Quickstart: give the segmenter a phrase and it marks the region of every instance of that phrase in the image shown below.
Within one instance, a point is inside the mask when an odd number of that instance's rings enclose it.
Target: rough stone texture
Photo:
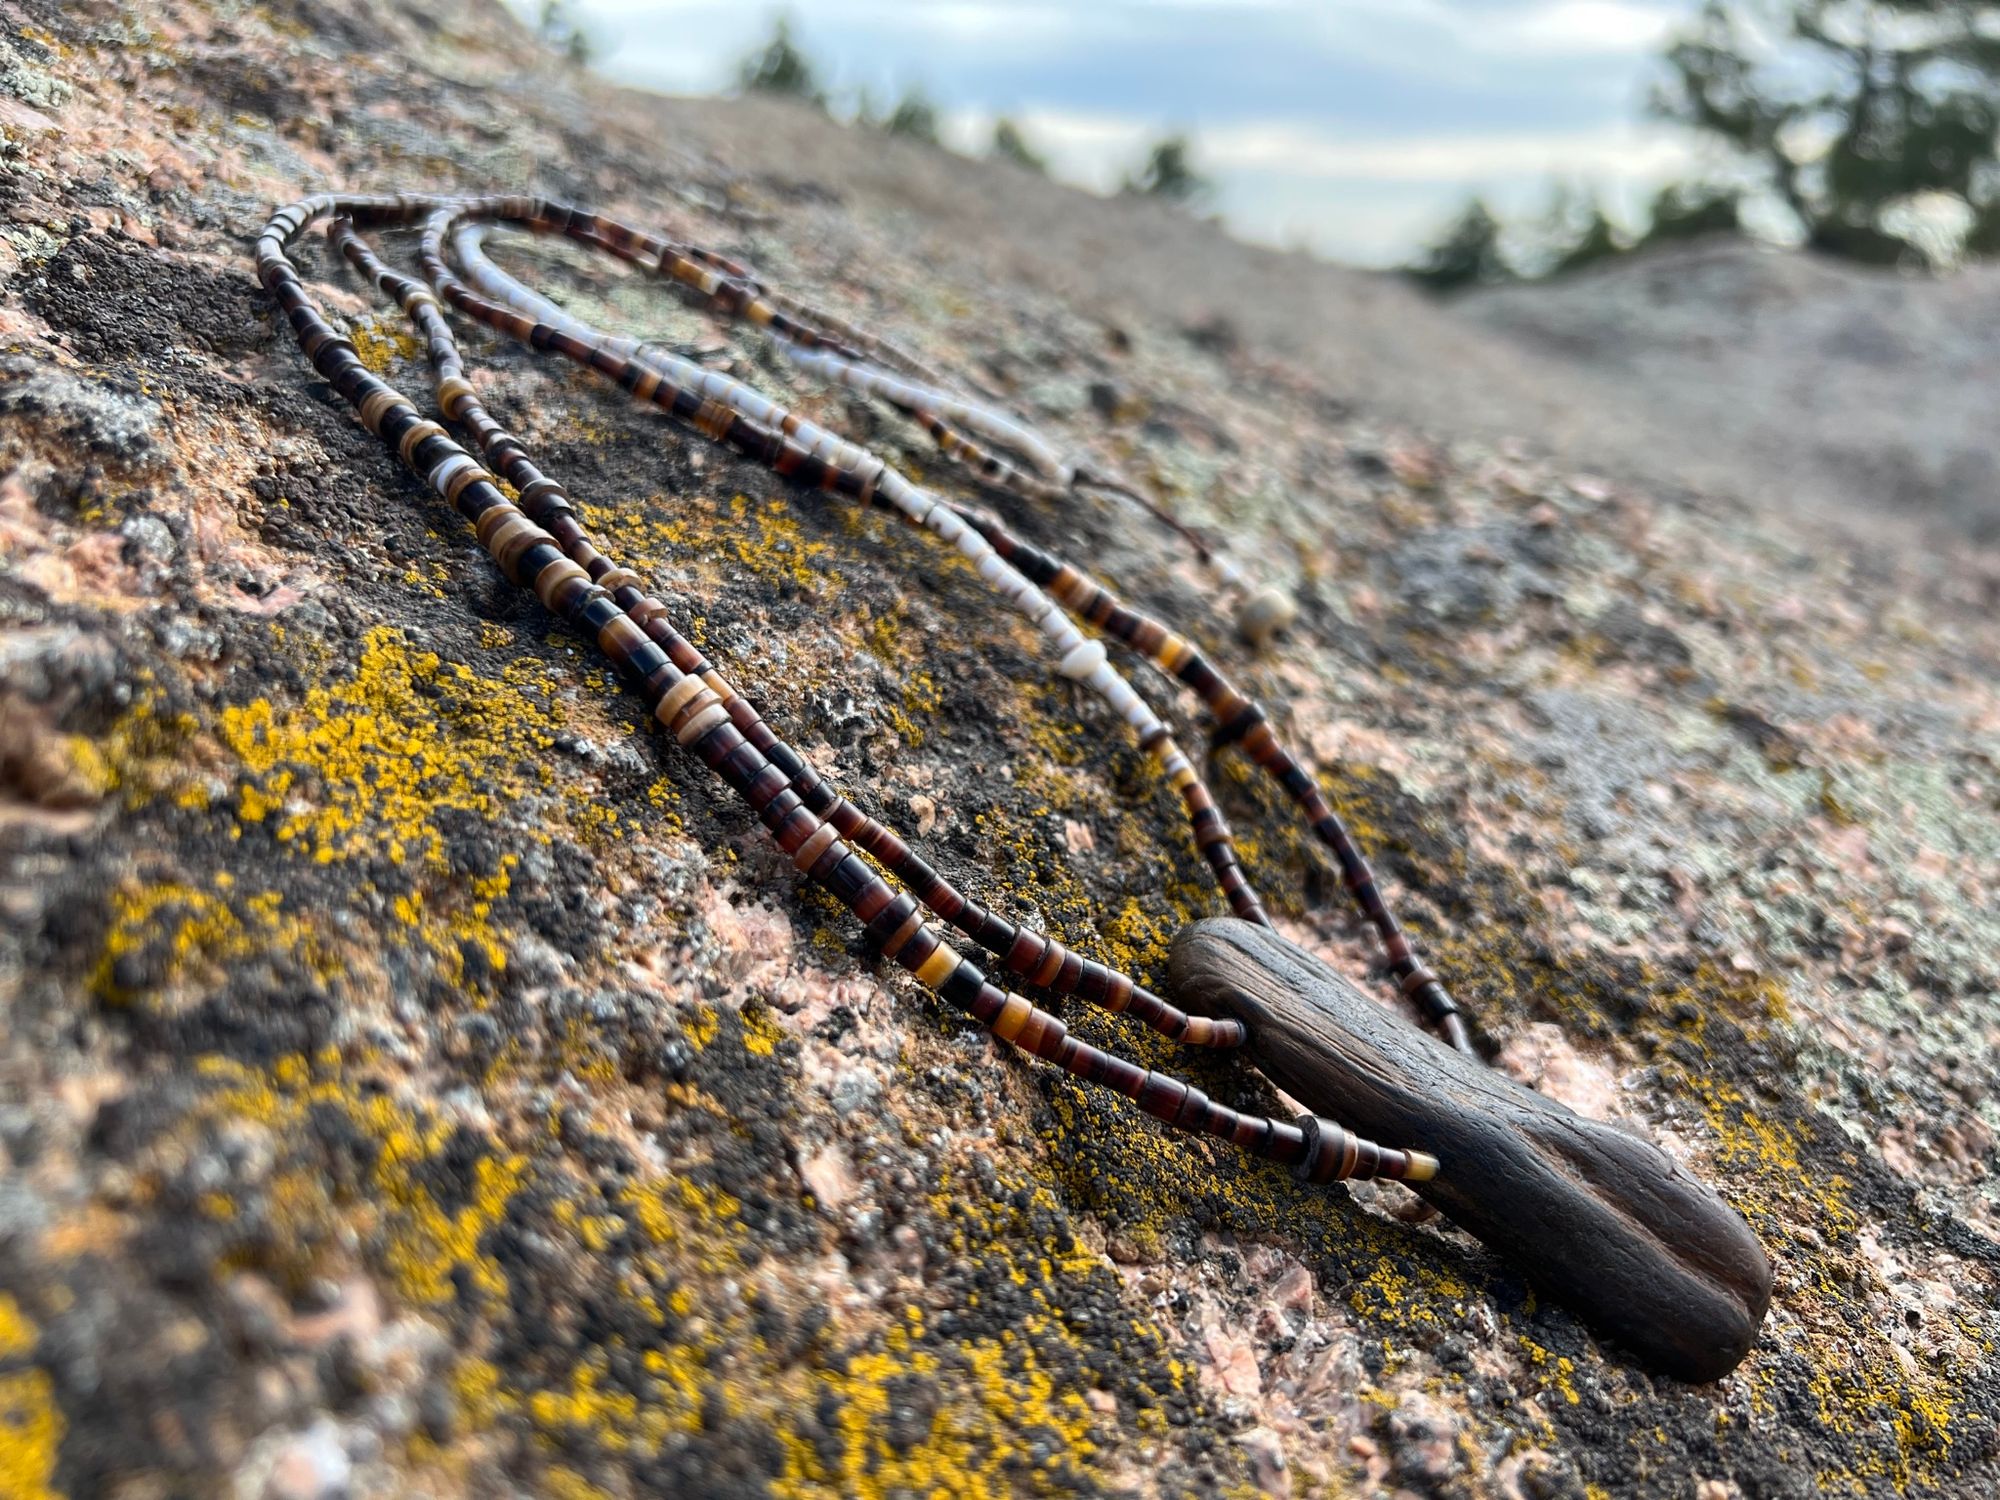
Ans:
[[[1418,376],[1382,356],[1383,310],[1318,322],[1319,354],[1280,358],[1285,311],[1242,292],[1297,285],[1330,308],[1399,295],[1338,273],[1237,250],[1203,227],[861,138],[777,108],[657,103],[565,76],[486,6],[95,4],[0,6],[0,622],[0,1492],[9,1496],[1333,1494],[1476,1496],[1987,1494],[2000,1470],[1994,1114],[2000,820],[1995,557],[1790,525],[1714,496],[1671,497],[1395,420]],[[1202,579],[1170,541],[1112,502],[1014,517],[1189,626],[1282,712],[1502,1066],[1595,1113],[1620,1115],[1727,1188],[1776,1260],[1778,1297],[1760,1346],[1728,1381],[1695,1390],[1647,1378],[1398,1189],[1310,1190],[1022,1062],[885,968],[701,771],[655,739],[583,645],[499,579],[462,529],[319,385],[249,277],[247,246],[269,205],[308,187],[494,187],[524,180],[679,228],[975,374],[1067,440],[1146,477],[1300,593],[1302,621],[1274,654],[1252,661],[1201,613]],[[787,487],[562,368],[469,332],[491,402],[588,502],[592,520],[792,738],[983,898],[1149,975],[1181,922],[1217,908],[1170,798],[1138,751],[1046,669],[1030,636],[922,538]],[[928,473],[940,466],[906,424],[790,374],[756,337],[566,255],[511,248],[564,296],[750,376]],[[1224,760],[1217,781],[1285,930],[1360,975],[1373,955],[1322,860],[1270,796]],[[415,346],[346,279],[323,289],[372,362],[416,390]],[[1027,205],[1012,241],[882,186],[900,166],[930,194]],[[1214,1095],[1264,1109],[1272,1092],[1236,1062],[1178,1060]],[[1073,1025],[1164,1064],[1172,1049],[1072,1006]],[[1064,286],[1033,226],[1061,223],[1080,267]],[[1519,413],[1563,397],[1547,383],[1487,396]],[[1471,339],[1474,386],[1505,361]]]
[[[1991,543],[2000,535],[2000,478],[1988,429],[1989,396],[2000,380],[2000,349],[1989,335],[2000,315],[2000,267],[1978,263],[1946,277],[1914,275],[1777,250],[1729,235],[1600,265],[1552,284],[1478,291],[1454,305],[1476,326],[1500,332],[1611,385],[1680,430],[1701,430],[1708,440],[1680,466],[1694,480],[1750,476],[1761,494],[1798,506],[1837,505],[1935,520]]]

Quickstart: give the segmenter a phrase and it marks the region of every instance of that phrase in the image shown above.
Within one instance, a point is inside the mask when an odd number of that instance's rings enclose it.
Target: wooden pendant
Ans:
[[[1436,1178],[1410,1186],[1606,1336],[1661,1373],[1692,1382],[1714,1381],[1736,1367],[1754,1341],[1770,1300],[1773,1274],[1763,1249],[1743,1219],[1717,1193],[1656,1147],[1613,1125],[1591,1120],[1510,1080],[1376,1004],[1331,968],[1270,930],[1229,917],[1191,923],[1172,943],[1169,995],[1191,1010],[1243,1021],[1256,1066],[1308,1108],[1375,1139],[1420,1144],[1440,1161]]]

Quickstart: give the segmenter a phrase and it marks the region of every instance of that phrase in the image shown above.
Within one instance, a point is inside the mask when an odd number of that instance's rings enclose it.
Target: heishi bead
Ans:
[[[661,724],[670,728],[682,708],[707,687],[704,681],[697,676],[687,676],[675,685],[660,701],[655,710],[655,716]]]
[[[829,824],[823,824],[800,848],[793,858],[794,866],[802,871],[808,870],[823,852],[838,839],[837,831]]]
[[[426,419],[419,422],[406,433],[399,444],[399,453],[406,465],[415,466],[413,455],[416,447],[429,438],[445,436],[444,429],[434,421]]]

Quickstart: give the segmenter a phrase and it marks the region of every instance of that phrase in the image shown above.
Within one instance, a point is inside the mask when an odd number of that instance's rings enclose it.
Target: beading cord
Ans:
[[[1263,708],[1240,690],[1185,637],[1118,600],[1104,585],[1070,564],[1018,539],[988,512],[957,504],[952,508],[1028,580],[1051,593],[1078,621],[1084,621],[1143,655],[1197,694],[1215,719],[1217,747],[1236,744],[1298,804],[1314,834],[1333,853],[1353,902],[1376,930],[1397,987],[1456,1048],[1470,1053],[1472,1045],[1456,1003],[1436,975],[1421,962],[1381,894],[1372,869],[1315,781],[1275,733]],[[639,341],[605,335],[510,276],[486,257],[478,241],[484,226],[469,220],[467,212],[451,208],[434,214],[426,226],[426,245],[439,253],[448,234],[470,279],[490,298],[623,358],[652,362],[664,381],[692,388],[764,425],[781,427],[845,470],[880,462],[859,448],[782,409],[745,385]],[[1235,859],[1234,843],[1204,783],[1190,787],[1190,812],[1198,841],[1227,862]],[[616,235],[603,235],[603,218],[593,215],[586,233],[593,244],[607,237],[645,246],[669,244],[619,225]],[[711,266],[734,263],[684,245],[673,245],[671,253]],[[434,281],[432,286],[450,296],[451,283]]]
[[[1040,434],[987,406],[913,380],[876,364],[842,356],[825,347],[806,347],[774,334],[773,343],[794,365],[821,378],[882,399],[912,415],[935,415],[997,444],[1031,463],[1051,495],[1070,488],[1077,473]],[[460,222],[451,234],[451,247],[466,280],[483,295],[574,333],[583,327],[562,308],[504,272],[484,251],[489,224]],[[656,357],[673,357],[638,340],[598,335],[607,346],[627,355],[650,351]]]
[[[749,700],[728,687],[711,663],[670,624],[664,604],[640,592],[637,576],[610,566],[587,538],[564,489],[533,464],[523,447],[492,418],[472,393],[456,343],[440,312],[414,295],[423,285],[385,265],[353,228],[351,220],[336,216],[329,223],[329,239],[357,270],[404,307],[426,337],[437,376],[440,404],[449,418],[472,431],[489,463],[515,487],[525,515],[554,534],[568,555],[613,591],[630,588],[638,597],[619,602],[687,675],[702,678],[717,692],[752,745],[789,773],[789,785],[812,811],[865,850],[908,887],[919,903],[1000,958],[1012,971],[1039,989],[1078,996],[1116,1012],[1126,1012],[1172,1039],[1193,1046],[1227,1048],[1241,1045],[1240,1023],[1188,1015],[1122,975],[1070,951],[1062,943],[1014,924],[965,896],[898,837],[833,790],[806,761],[778,739]]]
[[[1269,586],[1257,587],[1209,534],[1188,525],[1148,495],[1120,479],[1064,460],[1046,439],[1012,417],[946,391],[947,378],[890,341],[782,292],[736,261],[694,245],[677,244],[679,253],[733,278],[823,337],[821,343],[808,347],[774,335],[783,352],[813,372],[889,401],[922,421],[940,414],[1007,446],[1035,464],[1046,485],[1023,484],[983,473],[977,445],[961,444],[957,456],[980,482],[1020,488],[1032,498],[1061,499],[1068,490],[1094,489],[1126,498],[1188,542],[1226,589],[1243,594],[1250,619],[1245,632],[1256,642],[1289,622],[1296,610],[1276,605],[1290,597]],[[835,352],[834,340],[857,352]]]
[[[621,232],[600,236],[587,224],[565,231],[636,266],[646,274],[673,279],[727,316],[764,321],[780,351],[809,371],[887,401],[920,422],[943,452],[982,484],[1045,501],[1061,501],[1081,489],[1096,489],[1128,499],[1189,543],[1226,589],[1243,597],[1238,628],[1257,645],[1292,621],[1297,608],[1281,590],[1254,584],[1210,535],[1185,523],[1145,493],[1119,479],[1064,460],[1047,439],[1010,416],[946,390],[946,378],[888,340],[781,292],[737,261],[713,251],[618,225]],[[998,459],[960,429],[970,429],[1026,458],[1037,472],[1032,475]],[[500,277],[475,242],[461,259],[471,275],[475,258]],[[790,326],[761,319],[756,303],[785,316]]]
[[[1013,417],[944,389],[941,379],[891,345],[844,321],[783,296],[735,262],[688,244],[677,250],[719,270],[726,267],[799,322],[868,352],[867,360],[839,354],[823,344],[809,348],[774,332],[773,346],[807,373],[881,399],[919,420],[940,416],[1007,449],[1035,466],[1038,481],[1019,480],[1012,487],[1034,499],[1061,500],[1080,488],[1098,489],[1131,500],[1188,543],[1227,590],[1243,596],[1237,625],[1252,644],[1261,644],[1295,618],[1296,608],[1287,594],[1270,586],[1258,587],[1204,532],[1188,525],[1138,489],[1065,460],[1048,439]],[[619,353],[645,357],[675,357],[640,340],[599,334],[500,268],[484,250],[490,225],[460,222],[451,235],[451,247],[467,280],[483,295],[572,332],[586,331]],[[971,450],[961,446],[960,458],[981,480]],[[922,372],[928,384],[912,379],[911,370]]]
[[[990,981],[924,921],[917,897],[891,888],[849,838],[884,843],[895,836],[835,795],[665,619],[666,608],[590,542],[567,496],[479,404],[438,300],[428,287],[385,266],[360,240],[350,219],[407,224],[437,200],[321,195],[279,208],[256,243],[259,278],[291,323],[307,358],[369,428],[472,525],[479,540],[507,576],[592,639],[680,746],[701,760],[743,799],[798,870],[847,905],[883,953],[1008,1042],[1089,1082],[1125,1093],[1149,1114],[1182,1129],[1219,1136],[1250,1152],[1287,1164],[1305,1181],[1379,1175],[1419,1182],[1435,1175],[1437,1160],[1424,1152],[1381,1147],[1312,1114],[1292,1124],[1233,1110],[1177,1079],[1077,1040],[1060,1020]],[[521,496],[522,507],[509,502],[492,474],[399,391],[365,369],[354,346],[328,323],[306,291],[285,249],[304,228],[326,217],[335,242],[389,294],[424,335],[444,414],[472,430]],[[1058,965],[1063,974],[1105,973],[1107,1006],[1137,987],[1130,980],[1069,954]],[[1021,927],[1013,943],[1053,950],[1050,940]],[[571,337],[539,325],[538,348]],[[797,788],[803,783],[835,817],[821,816]]]
[[[445,247],[459,224],[476,217],[521,223],[595,244],[663,245],[658,257],[670,257],[714,297],[714,274],[677,247],[581,209],[518,198],[448,201],[430,213],[424,224],[418,255],[430,287],[453,306],[538,349],[553,350],[612,377],[639,398],[810,486],[893,507],[909,523],[929,530],[964,554],[990,589],[1040,628],[1055,649],[1059,673],[1088,687],[1121,716],[1182,801],[1202,854],[1235,916],[1267,926],[1269,917],[1242,867],[1233,836],[1209,788],[1161,718],[1110,661],[1101,641],[1086,639],[1063,609],[1004,560],[955,505],[914,484],[878,457],[731,378],[662,351],[635,352],[620,347],[564,312],[556,324],[479,295],[456,276],[445,260]],[[738,306],[749,320],[820,338],[741,287],[722,303]]]

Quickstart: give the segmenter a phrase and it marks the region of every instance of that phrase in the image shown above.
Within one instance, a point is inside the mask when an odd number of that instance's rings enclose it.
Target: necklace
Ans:
[[[1214,546],[1116,481],[1069,464],[1042,437],[978,400],[949,393],[945,378],[889,342],[766,286],[739,262],[578,209],[530,197],[314,196],[278,210],[256,243],[257,270],[317,370],[401,459],[467,521],[502,571],[595,644],[681,748],[700,759],[752,810],[796,868],[846,906],[882,953],[1005,1041],[1088,1082],[1123,1093],[1154,1118],[1286,1165],[1305,1183],[1380,1176],[1412,1184],[1651,1365],[1687,1379],[1715,1379],[1746,1353],[1768,1304],[1771,1275],[1760,1246],[1723,1200],[1646,1142],[1568,1111],[1482,1067],[1453,998],[1417,957],[1353,840],[1263,710],[1185,637],[1125,603],[1074,565],[1018,538],[993,513],[920,487],[878,457],[737,381],[651,345],[599,333],[505,274],[483,251],[483,232],[495,224],[560,236],[669,280],[718,313],[764,328],[802,368],[889,403],[919,421],[945,455],[986,487],[1058,504],[1091,487],[1133,495],[1190,541],[1228,589],[1245,594],[1251,635],[1284,613]],[[1198,1014],[970,898],[892,831],[828,784],[671,622],[666,606],[592,543],[567,493],[477,399],[444,305],[533,347],[571,359],[799,484],[887,508],[965,556],[994,595],[1038,627],[1061,674],[1093,693],[1123,721],[1180,798],[1197,845],[1234,917],[1195,922],[1173,942],[1171,991]],[[1235,745],[1286,791],[1339,865],[1346,888],[1379,937],[1392,978],[1443,1041],[1386,1012],[1273,931],[1214,797],[1161,718],[1110,660],[1103,637],[1130,649],[1194,692],[1215,721],[1217,745]],[[1025,987],[1126,1013],[1185,1046],[1245,1049],[1266,1073],[1313,1108],[1291,1122],[1237,1111],[1173,1077],[1072,1037],[1062,1019],[995,981],[924,917],[926,912],[976,945]],[[428,351],[440,414],[470,436],[477,456],[375,374],[312,302],[285,247],[322,219],[330,245],[409,318]],[[392,268],[363,235],[373,228],[420,228],[420,279]]]

